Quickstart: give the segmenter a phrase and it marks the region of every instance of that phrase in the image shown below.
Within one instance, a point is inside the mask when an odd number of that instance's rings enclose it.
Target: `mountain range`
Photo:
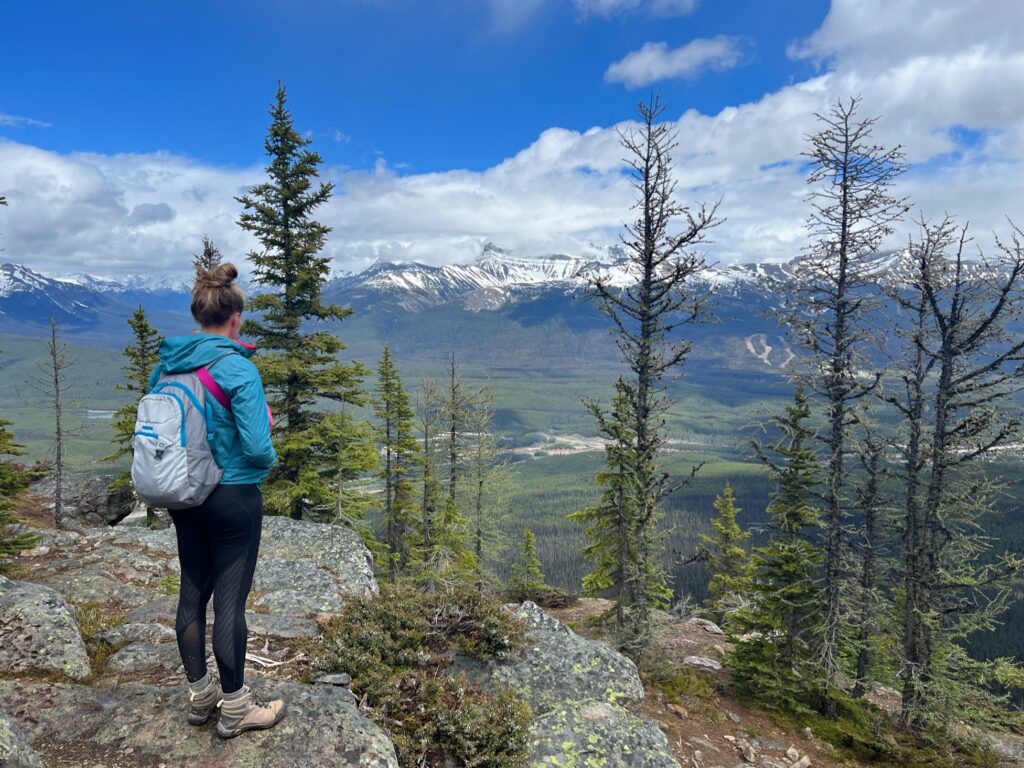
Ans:
[[[622,246],[591,250],[583,255],[520,256],[489,243],[470,263],[438,266],[417,262],[377,261],[357,273],[336,273],[324,286],[323,299],[350,307],[373,328],[365,337],[391,344],[397,334],[419,355],[446,333],[445,343],[456,344],[456,336],[506,332],[503,323],[532,331],[538,338],[529,342],[544,346],[553,327],[561,334],[605,331],[609,322],[586,297],[588,284],[598,276],[611,286],[624,286],[634,281],[633,266]],[[128,276],[118,279],[87,274],[45,275],[19,264],[0,265],[0,333],[38,336],[53,316],[71,336],[102,347],[120,348],[128,339],[127,319],[138,305],[144,306],[152,322],[165,334],[188,332],[194,326],[188,314],[190,282],[176,277]],[[715,344],[704,344],[698,355],[708,359],[742,359],[745,366],[780,371],[792,356],[779,328],[766,315],[779,300],[771,285],[797,268],[797,261],[786,263],[709,264],[692,278],[691,286],[712,296],[719,323],[689,331],[691,337],[716,338]],[[906,251],[879,253],[870,266],[879,283],[904,281],[910,265]],[[481,340],[479,345],[485,357],[494,345]],[[346,320],[347,338],[359,330]],[[242,283],[244,289],[256,294],[260,287]]]

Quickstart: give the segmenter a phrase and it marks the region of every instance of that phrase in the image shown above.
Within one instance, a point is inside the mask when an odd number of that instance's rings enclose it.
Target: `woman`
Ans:
[[[205,724],[219,704],[221,711],[216,733],[228,739],[248,730],[272,728],[285,714],[283,701],[260,702],[243,682],[247,635],[244,607],[251,587],[260,543],[263,508],[260,484],[277,458],[270,436],[270,420],[261,379],[253,363],[248,360],[254,348],[238,341],[245,295],[233,282],[238,274],[233,264],[223,264],[210,271],[199,269],[192,294],[191,313],[201,329],[196,333],[164,339],[160,351],[160,363],[149,378],[150,389],[162,373],[181,373],[207,366],[216,386],[223,390],[217,398],[206,392],[206,400],[212,403],[214,428],[211,451],[224,476],[209,497],[199,507],[170,511],[176,532],[181,570],[181,587],[176,619],[177,642],[190,689],[189,724]],[[212,594],[214,605],[213,649],[220,677],[220,683],[207,671],[205,642],[207,605]]]

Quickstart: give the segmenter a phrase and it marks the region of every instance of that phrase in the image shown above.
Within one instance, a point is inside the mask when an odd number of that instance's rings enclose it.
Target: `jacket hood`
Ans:
[[[160,349],[160,368],[166,373],[181,373],[191,371],[210,363],[227,352],[236,352],[247,358],[251,356],[256,347],[217,334],[196,333],[165,338],[162,342]]]

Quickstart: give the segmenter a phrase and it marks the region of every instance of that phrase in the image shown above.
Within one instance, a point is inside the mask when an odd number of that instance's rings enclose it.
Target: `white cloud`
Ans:
[[[793,52],[822,59],[820,74],[711,115],[688,109],[677,117],[676,173],[682,202],[723,200],[721,211],[727,221],[715,231],[706,255],[712,261],[779,260],[794,256],[805,242],[806,192],[799,155],[819,113],[840,97],[863,94],[862,115],[882,115],[875,137],[885,145],[903,144],[915,166],[896,191],[911,195],[917,210],[933,218],[947,211],[969,221],[982,246],[992,230],[1005,232],[1005,214],[1024,225],[1024,52],[1010,42],[1006,29],[1019,29],[1017,5],[975,2],[966,16],[959,12],[960,3],[917,0],[886,4],[893,29],[858,10],[863,0],[837,0],[820,31],[795,46]],[[624,220],[631,217],[632,192],[624,175],[614,125],[579,132],[550,127],[523,149],[487,170],[399,175],[382,159],[373,170],[324,169],[324,176],[337,183],[336,193],[319,217],[333,228],[326,247],[340,269],[360,268],[376,257],[447,263],[473,258],[488,239],[521,253],[584,252],[591,246],[614,243]],[[53,272],[186,272],[204,231],[240,266],[253,241],[235,225],[240,208],[232,197],[264,176],[262,168],[232,169],[213,167],[170,154],[132,155],[59,154],[0,139],[0,194],[8,197],[10,208],[0,208],[0,247],[7,248],[2,257]],[[909,224],[892,241],[903,243]]]
[[[684,16],[693,13],[699,4],[699,0],[573,0],[578,13],[585,18],[592,16],[608,18],[621,14],[643,10],[653,16],[664,17]]]
[[[42,127],[46,128],[51,127],[50,123],[32,118],[14,115],[2,112],[0,112],[0,126],[7,127]]]
[[[493,31],[503,34],[517,32],[542,8],[544,0],[490,0],[492,17],[492,25]]]
[[[737,66],[743,58],[740,39],[732,37],[720,35],[713,38],[698,38],[678,48],[670,50],[665,42],[649,42],[608,67],[604,77],[607,82],[622,82],[629,88],[643,87],[662,80],[680,78],[693,78],[707,70],[725,70]]]

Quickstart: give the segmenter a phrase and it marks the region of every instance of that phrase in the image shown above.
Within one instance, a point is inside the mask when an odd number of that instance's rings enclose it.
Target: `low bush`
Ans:
[[[370,717],[390,733],[402,768],[441,768],[448,757],[460,765],[478,768],[512,768],[526,764],[530,709],[507,691],[487,692],[463,674],[452,676],[447,673],[454,654],[460,653],[483,661],[506,658],[523,644],[523,629],[494,596],[467,587],[428,593],[409,583],[383,584],[379,595],[350,602],[341,614],[324,622],[323,637],[305,648],[311,673],[346,672],[352,676],[352,690],[366,705]]]

